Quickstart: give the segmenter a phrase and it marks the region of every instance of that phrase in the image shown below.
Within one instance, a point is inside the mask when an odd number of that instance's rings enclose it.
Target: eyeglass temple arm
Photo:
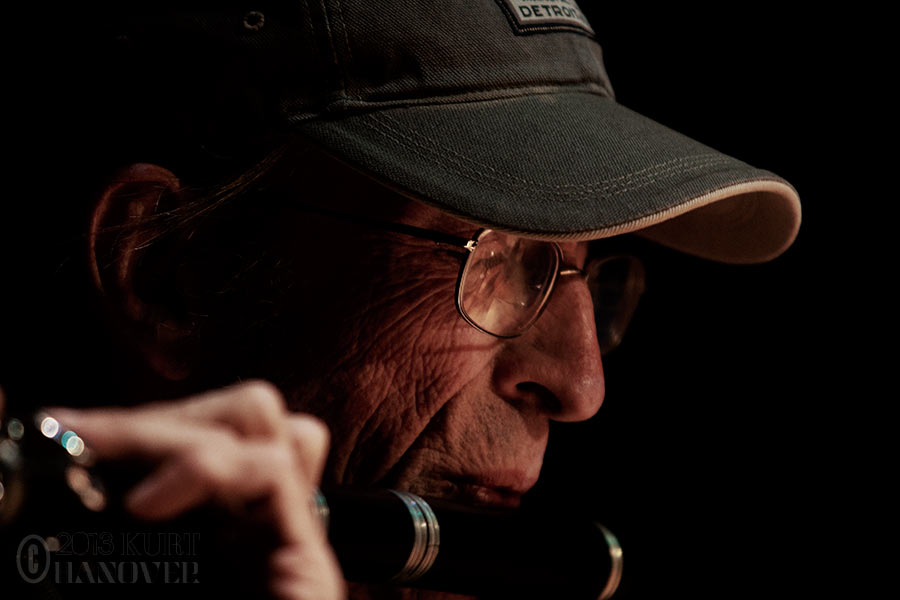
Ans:
[[[353,215],[318,206],[302,204],[302,208],[309,211],[346,221],[370,226],[387,231],[463,248],[470,251],[474,250],[476,241],[471,239],[399,223],[390,222],[359,215]]]

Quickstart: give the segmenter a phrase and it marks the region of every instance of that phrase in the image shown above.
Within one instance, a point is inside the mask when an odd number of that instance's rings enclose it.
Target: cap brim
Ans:
[[[409,195],[476,224],[548,240],[589,240],[637,231],[649,238],[688,253],[726,262],[749,263],[767,261],[783,252],[796,236],[800,222],[800,203],[796,191],[783,179],[718,152],[619,105],[609,98],[589,93],[558,92],[487,101],[384,108],[298,123],[297,127],[306,136]]]

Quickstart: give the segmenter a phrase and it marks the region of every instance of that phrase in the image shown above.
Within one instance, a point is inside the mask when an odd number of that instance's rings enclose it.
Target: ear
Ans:
[[[158,287],[171,284],[171,277],[160,277],[153,267],[160,262],[152,260],[153,253],[164,252],[165,239],[154,239],[154,233],[146,225],[153,216],[173,208],[186,201],[179,180],[171,171],[157,165],[140,163],[132,165],[118,172],[102,191],[94,207],[89,227],[88,258],[95,285],[125,335],[133,342],[151,368],[166,379],[179,380],[189,375],[183,346],[192,332],[191,327],[160,299],[170,297],[177,290],[162,290]]]

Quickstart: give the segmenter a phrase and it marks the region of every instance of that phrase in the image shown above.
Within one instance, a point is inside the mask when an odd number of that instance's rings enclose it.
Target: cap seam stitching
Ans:
[[[430,107],[493,102],[528,97],[559,94],[588,94],[614,101],[609,91],[601,84],[591,81],[562,85],[524,86],[485,89],[454,94],[424,96],[420,98],[400,98],[384,100],[368,100],[361,96],[352,97],[346,94],[338,99],[318,108],[300,104],[294,105],[293,109],[308,109],[304,111],[290,113],[291,107],[286,109],[286,118],[288,123],[301,123],[332,118],[343,118],[341,111],[360,113],[399,108],[426,108]],[[473,94],[479,94],[484,96],[475,98],[464,97]]]
[[[612,198],[627,192],[644,187],[658,181],[671,178],[677,174],[681,174],[696,170],[709,165],[710,161],[703,161],[680,170],[671,168],[663,170],[648,177],[643,177],[629,186],[604,194],[598,194],[598,200]],[[457,169],[450,165],[439,165],[452,173],[499,191],[508,192],[508,189],[491,182],[474,178],[471,173]],[[573,194],[568,194],[567,200],[574,201],[592,195],[592,192],[581,192]],[[649,218],[658,213],[652,211],[636,218]],[[402,145],[403,140],[398,140],[391,135],[385,134]],[[619,224],[628,223],[632,221],[622,221],[609,227],[614,227]],[[663,210],[676,209],[680,204]],[[723,160],[711,162],[732,162]]]
[[[682,166],[676,165],[664,168],[666,162],[655,165],[650,171],[639,176],[631,185],[626,185],[623,189],[615,190],[615,185],[603,185],[585,188],[579,191],[568,192],[556,190],[544,190],[543,193],[566,197],[566,200],[577,200],[596,193],[606,197],[611,197],[648,184],[674,171],[682,173],[713,164],[720,163],[733,162],[725,158],[720,157],[711,159],[697,160],[687,160]],[[455,166],[451,163],[436,160],[434,163],[454,174],[462,176],[492,188],[499,191],[508,192],[508,188],[497,184],[509,183],[502,179],[473,169],[462,170],[458,164]],[[381,130],[380,133],[407,147],[413,147],[401,140]],[[420,144],[419,148],[430,153],[435,157],[442,158],[431,149]],[[494,182],[478,180],[472,177],[470,173],[474,173]],[[530,187],[541,187],[537,184]],[[377,128],[371,128],[377,132]]]
[[[418,97],[405,97],[382,100],[369,100],[362,96],[357,97],[358,102],[371,105],[373,110],[385,106],[395,107],[406,105],[410,107],[431,106],[444,106],[448,104],[462,104],[531,96],[550,95],[562,92],[574,94],[582,93],[589,94],[611,99],[610,95],[602,83],[591,80],[582,80],[576,82],[510,86],[502,87],[486,86],[482,88],[457,93],[439,94],[434,94]],[[473,98],[459,98],[470,94],[482,94],[486,97]],[[505,93],[502,95],[493,95],[498,92]],[[521,92],[515,94],[503,92]],[[571,90],[565,88],[576,88]]]
[[[578,184],[569,184],[555,185],[526,179],[502,173],[490,166],[465,156],[412,128],[410,132],[431,143],[434,147],[432,151],[435,156],[446,158],[436,152],[440,150],[458,157],[457,164],[463,161],[479,167],[488,169],[496,174],[496,179],[501,182],[507,181],[512,182],[518,181],[526,185],[554,190],[569,189],[578,189],[589,191],[611,187],[614,182],[639,176],[649,175],[667,165],[681,163],[691,164],[696,162],[719,161],[723,160],[724,155],[712,152],[671,159],[612,179],[606,179]],[[369,117],[390,131],[407,139],[410,143],[415,144],[415,140],[404,135],[402,131],[393,128],[379,120],[379,115],[399,125],[398,121],[387,115],[370,114]],[[428,150],[427,146],[416,144],[420,148]]]
[[[712,153],[707,153],[690,157],[674,159],[648,167],[641,171],[634,172],[616,178],[568,186],[575,189],[571,193],[558,188],[564,186],[553,186],[521,179],[517,180],[508,176],[493,175],[468,167],[469,171],[497,183],[485,183],[494,189],[508,191],[506,187],[502,187],[497,184],[516,184],[520,187],[528,186],[539,188],[544,193],[575,199],[579,199],[596,192],[602,193],[615,188],[620,179],[635,179],[638,186],[642,180],[658,178],[672,171],[677,171],[682,167],[681,172],[718,163],[739,162],[729,157]],[[446,156],[439,154],[434,148],[421,144],[397,131],[375,120],[379,127],[363,123],[375,132],[393,139],[397,143],[411,149],[423,150],[433,157],[433,163],[446,169],[455,174],[472,179],[467,173],[465,165],[456,160],[448,161]],[[626,185],[624,189],[614,195],[634,188]],[[395,136],[400,134],[401,138]]]

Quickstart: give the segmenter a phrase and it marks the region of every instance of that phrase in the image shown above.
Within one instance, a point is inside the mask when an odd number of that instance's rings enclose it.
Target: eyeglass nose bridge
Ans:
[[[583,270],[576,267],[570,267],[568,268],[560,269],[557,276],[568,276],[577,275],[586,278],[588,273]]]

